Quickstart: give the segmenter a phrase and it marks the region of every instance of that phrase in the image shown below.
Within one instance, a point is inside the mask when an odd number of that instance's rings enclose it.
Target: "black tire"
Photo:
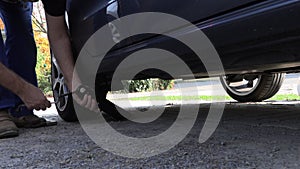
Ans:
[[[63,120],[69,122],[73,122],[78,121],[76,114],[74,110],[73,104],[73,100],[71,96],[67,96],[60,98],[59,99],[59,95],[65,94],[69,92],[69,90],[65,84],[64,82],[64,78],[58,65],[55,58],[52,55],[51,62],[51,75],[52,89],[55,102],[58,102],[55,105],[59,115]]]
[[[230,86],[230,81],[226,80],[226,76],[221,77],[221,82],[224,89],[225,89],[229,96],[236,100],[240,102],[260,102],[264,100],[268,99],[275,95],[279,90],[283,82],[285,77],[285,73],[271,73],[269,74],[258,75],[257,77],[257,81],[253,88],[249,91],[245,92],[241,92]]]

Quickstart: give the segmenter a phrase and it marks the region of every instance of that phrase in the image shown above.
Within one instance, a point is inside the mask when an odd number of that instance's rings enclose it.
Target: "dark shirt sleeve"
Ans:
[[[42,0],[43,4],[44,4],[44,8],[46,13],[52,16],[61,16],[65,14],[66,6],[66,0]]]

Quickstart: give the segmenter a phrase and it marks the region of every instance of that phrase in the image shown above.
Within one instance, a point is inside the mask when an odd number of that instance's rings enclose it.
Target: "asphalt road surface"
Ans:
[[[231,168],[270,168],[274,169],[291,168],[300,169],[300,102],[290,102],[282,104],[277,102],[267,102],[262,104],[249,104],[227,103],[222,119],[216,131],[209,140],[201,144],[198,142],[199,134],[203,126],[208,111],[209,104],[201,104],[198,117],[194,126],[185,139],[172,149],[159,155],[142,159],[132,159],[118,156],[106,151],[93,142],[84,132],[79,123],[66,123],[54,114],[44,114],[45,118],[58,120],[58,126],[34,129],[21,129],[19,137],[15,138],[0,140],[0,168]],[[110,122],[109,124],[123,134],[136,137],[140,136],[144,137],[156,135],[168,128],[177,116],[178,105],[172,105],[167,108],[165,113],[152,125],[140,125],[126,121],[124,122]],[[192,108],[197,105],[188,105]],[[111,138],[108,134],[107,139]]]

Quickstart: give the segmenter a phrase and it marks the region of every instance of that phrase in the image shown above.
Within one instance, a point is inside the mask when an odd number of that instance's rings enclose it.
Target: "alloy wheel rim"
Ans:
[[[69,91],[65,83],[64,77],[59,66],[55,57],[52,57],[52,75],[51,73],[52,79],[52,85],[53,93],[56,103],[57,101],[56,106],[59,111],[63,111],[66,109],[68,101],[68,97],[70,96],[65,96],[62,98],[57,98],[60,96],[64,94],[69,93]]]
[[[236,82],[230,82],[228,81],[226,76],[222,76],[222,79],[227,89],[234,94],[238,96],[246,96],[252,93],[258,86],[261,80],[262,75],[258,75],[258,77],[254,80],[253,81],[253,87],[246,87],[249,82],[248,80],[244,79],[242,81]]]

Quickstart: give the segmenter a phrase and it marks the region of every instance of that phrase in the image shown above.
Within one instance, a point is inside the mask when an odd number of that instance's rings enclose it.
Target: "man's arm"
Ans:
[[[60,67],[64,76],[65,81],[69,89],[73,91],[75,91],[81,84],[80,78],[78,76],[76,72],[75,71],[74,76],[73,78],[74,65],[73,54],[71,49],[71,45],[70,41],[67,27],[64,14],[63,16],[52,16],[46,13],[46,17],[48,29],[48,36],[50,43],[51,48]],[[83,99],[81,99],[75,94],[73,97],[77,103],[91,110],[97,110],[98,106],[95,100],[89,95],[84,95]],[[72,86],[72,79],[73,81],[73,85],[75,86]]]
[[[0,85],[10,90],[21,98],[21,99],[25,104],[28,109],[32,109],[41,110],[39,109],[45,110],[45,109],[50,107],[51,105],[49,101],[46,98],[40,89],[27,82],[20,77],[16,74],[8,69],[2,64],[0,62]]]

